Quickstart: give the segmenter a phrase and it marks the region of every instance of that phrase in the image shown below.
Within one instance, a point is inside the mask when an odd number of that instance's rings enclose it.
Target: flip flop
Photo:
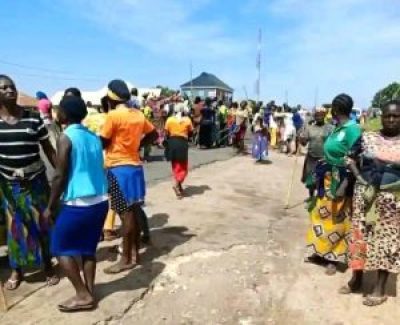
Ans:
[[[138,265],[135,263],[133,263],[125,265],[118,263],[104,269],[103,272],[106,274],[117,274],[126,271],[130,270],[136,267]]]
[[[92,303],[83,305],[76,304],[78,305],[67,306],[62,304],[58,305],[58,310],[61,312],[65,313],[69,313],[83,311],[89,311],[95,309],[96,306],[95,303]]]
[[[388,297],[386,296],[381,297],[367,296],[363,301],[363,305],[371,307],[377,306],[382,304],[387,301]]]
[[[58,284],[59,284],[60,280],[60,278],[56,275],[52,275],[54,276],[47,276],[46,279],[47,286],[54,286]]]
[[[12,279],[8,279],[4,284],[4,288],[10,291],[13,291],[17,289],[20,285],[22,281],[22,279],[18,279],[14,280]]]

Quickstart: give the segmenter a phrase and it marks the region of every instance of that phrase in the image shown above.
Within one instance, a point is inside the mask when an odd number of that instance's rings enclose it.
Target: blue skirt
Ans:
[[[146,193],[144,171],[142,166],[125,165],[123,166],[119,166],[108,169],[108,180],[111,208],[119,214],[121,214],[131,209],[134,204],[141,204],[144,202]]]
[[[58,216],[53,230],[51,236],[51,252],[53,256],[95,256],[97,246],[101,235],[108,209],[108,200],[94,205],[88,206],[75,206],[63,205]]]

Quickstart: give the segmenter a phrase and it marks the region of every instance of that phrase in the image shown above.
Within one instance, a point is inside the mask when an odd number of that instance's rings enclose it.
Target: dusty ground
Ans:
[[[349,278],[349,273],[326,277],[321,267],[303,263],[304,236],[307,225],[307,216],[301,203],[306,193],[300,183],[296,182],[293,193],[291,209],[283,210],[288,180],[294,159],[272,154],[272,164],[256,165],[249,157],[239,157],[205,166],[195,170],[188,180],[188,198],[178,201],[174,198],[169,181],[152,186],[149,191],[147,212],[151,218],[154,246],[143,251],[144,262],[141,267],[124,274],[113,276],[106,275],[101,271],[116,257],[108,250],[114,243],[102,244],[99,253],[99,261],[97,295],[99,302],[98,310],[92,312],[70,315],[60,314],[56,308],[58,303],[73,293],[66,279],[56,288],[43,288],[35,292],[0,317],[0,324],[138,324],[243,324],[400,324],[400,312],[398,308],[398,298],[391,298],[387,304],[373,309],[362,306],[362,296],[341,296],[335,292]],[[24,283],[21,289],[36,285]],[[13,295],[10,299],[15,302],[19,295]],[[301,168],[299,160],[297,179]],[[35,276],[27,281],[36,281]]]

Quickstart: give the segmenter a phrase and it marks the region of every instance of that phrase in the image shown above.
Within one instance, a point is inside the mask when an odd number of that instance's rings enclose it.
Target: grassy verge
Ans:
[[[365,125],[363,127],[364,130],[369,131],[377,131],[381,129],[381,119],[379,118],[372,118],[374,119],[369,119]]]

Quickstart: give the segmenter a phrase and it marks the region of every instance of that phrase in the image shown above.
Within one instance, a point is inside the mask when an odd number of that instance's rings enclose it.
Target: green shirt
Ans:
[[[324,144],[324,157],[326,162],[332,165],[337,166],[344,166],[344,157],[348,154],[352,147],[361,135],[361,127],[354,121],[350,120],[344,124],[334,129],[330,136],[326,140]]]

